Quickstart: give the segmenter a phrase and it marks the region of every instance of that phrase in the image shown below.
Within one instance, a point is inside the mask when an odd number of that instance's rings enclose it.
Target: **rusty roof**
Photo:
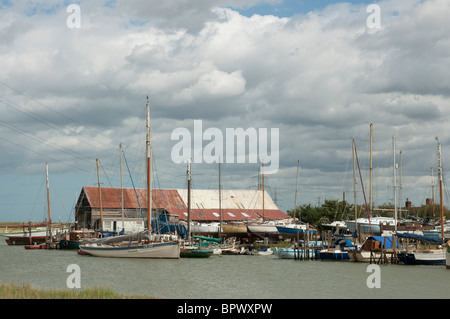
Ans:
[[[264,192],[264,211],[262,203],[262,192],[257,190],[225,190],[222,194],[222,220],[226,221],[239,220],[250,220],[262,218],[273,220],[284,219],[288,217],[285,213],[279,210],[268,194]],[[204,221],[220,221],[219,202],[218,190],[193,190],[191,193],[191,220]],[[152,208],[162,209],[163,208],[172,214],[178,215],[180,220],[187,220],[187,190],[183,189],[152,189]],[[137,189],[123,188],[124,200],[124,209],[147,209],[147,189]],[[121,188],[111,188],[101,187],[101,197],[102,209],[121,209]],[[84,186],[83,191],[91,207],[99,209],[100,205],[99,188]]]

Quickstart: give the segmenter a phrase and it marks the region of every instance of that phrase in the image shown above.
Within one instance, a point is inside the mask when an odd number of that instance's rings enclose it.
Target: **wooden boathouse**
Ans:
[[[147,194],[146,189],[117,188],[93,187],[84,186],[81,191],[75,207],[75,221],[78,228],[99,229],[114,231],[120,231],[123,227],[127,231],[136,231],[146,228],[147,210],[146,206]],[[219,190],[191,190],[191,221],[201,223],[222,222],[250,222],[274,220],[288,220],[290,217],[278,208],[266,191],[262,197],[262,190],[222,190],[221,197],[221,205],[219,205]],[[187,189],[153,189],[152,194],[152,216],[165,215],[170,222],[187,221]]]

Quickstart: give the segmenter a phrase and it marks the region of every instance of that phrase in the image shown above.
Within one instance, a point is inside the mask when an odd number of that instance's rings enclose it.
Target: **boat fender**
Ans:
[[[63,246],[68,246],[68,242],[67,241],[63,241]]]

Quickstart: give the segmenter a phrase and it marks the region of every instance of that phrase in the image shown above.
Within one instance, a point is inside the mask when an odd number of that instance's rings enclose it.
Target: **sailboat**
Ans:
[[[213,249],[203,248],[199,246],[193,245],[192,241],[191,226],[191,167],[191,163],[188,159],[187,170],[188,194],[188,233],[187,242],[182,243],[180,250],[180,257],[189,258],[207,258],[213,254]]]
[[[37,243],[33,242],[33,238],[31,236],[29,237],[30,241],[29,245],[25,245],[24,248],[27,249],[45,249],[49,248],[53,241],[53,237],[59,229],[53,229],[52,231],[52,225],[50,209],[50,205],[49,184],[48,167],[48,163],[46,163],[46,177],[47,199],[48,222],[46,232],[44,237],[44,241],[40,243]]]
[[[147,167],[147,230],[133,234],[99,239],[94,242],[83,245],[80,245],[80,250],[92,256],[103,257],[132,258],[180,259],[180,247],[179,242],[174,240],[168,236],[154,234],[151,230],[151,220],[152,196],[150,179],[151,175],[151,150],[150,127],[150,105],[147,97],[147,123],[146,127],[147,131],[146,137]]]
[[[412,251],[408,252],[409,251],[402,252],[398,254],[398,259],[405,264],[412,265],[422,264],[431,265],[441,265],[446,264],[446,262],[448,251],[448,247],[444,248],[439,245],[437,249],[425,249]],[[438,165],[439,173],[440,195],[440,213],[441,225],[444,225],[443,193],[443,180],[442,163],[441,146],[438,141]],[[437,240],[424,236],[417,236],[422,238],[416,238],[419,240],[427,242],[433,242],[436,244],[442,244],[445,239],[444,226],[441,229],[441,239]],[[410,237],[414,234],[396,234],[403,237],[406,236]],[[437,136],[435,140],[438,140]]]

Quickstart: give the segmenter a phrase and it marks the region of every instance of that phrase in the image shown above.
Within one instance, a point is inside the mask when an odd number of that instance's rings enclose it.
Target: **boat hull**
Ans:
[[[320,251],[319,254],[319,259],[324,260],[346,260],[346,261],[350,260],[350,258],[348,252],[344,251]]]
[[[206,258],[210,257],[214,253],[213,249],[208,249],[188,248],[181,248],[180,251],[180,257],[183,258]]]
[[[80,249],[92,256],[101,257],[126,258],[142,258],[165,259],[176,259],[180,258],[180,248],[179,244],[170,242],[171,243],[156,243],[141,245],[126,246],[122,247],[105,245],[103,246],[80,245]]]
[[[445,252],[443,249],[442,251],[430,252],[402,252],[397,255],[400,261],[407,265],[441,265],[446,264],[446,257]]]
[[[446,269],[450,269],[450,246],[447,246],[446,251]]]
[[[275,225],[249,225],[247,226],[249,234],[250,233],[259,234],[278,234],[278,231]]]
[[[65,240],[61,240],[59,243],[59,248],[64,250],[68,250],[79,249],[80,247],[80,241]]]
[[[238,225],[222,224],[221,226],[222,234],[228,235],[233,234],[247,234],[247,226],[245,225]]]
[[[305,251],[301,250],[295,250],[291,248],[278,248],[274,251],[274,255],[281,259],[295,259],[305,255]],[[309,256],[315,256],[316,252],[315,250],[311,249],[309,249]]]
[[[19,237],[17,236],[11,237],[5,240],[8,245],[30,245],[30,243],[33,244],[41,244],[46,242],[46,237],[45,235],[43,236],[32,236],[30,240],[30,237]]]

